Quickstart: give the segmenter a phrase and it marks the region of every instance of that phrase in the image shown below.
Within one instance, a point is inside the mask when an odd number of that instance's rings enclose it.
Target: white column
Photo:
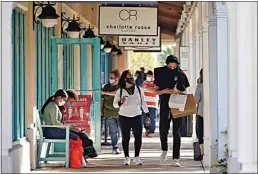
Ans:
[[[227,2],[228,25],[228,49],[229,47],[228,54],[228,146],[229,150],[228,169],[228,173],[239,173],[240,169],[240,165],[238,161],[237,160],[237,155],[238,121],[237,116],[238,118],[238,113],[236,108],[238,108],[237,91],[237,36],[237,21],[236,17],[237,13],[237,3],[235,2]]]
[[[192,30],[191,30],[192,46],[192,56],[189,60],[189,81],[190,85],[189,92],[193,94],[195,91],[196,84],[195,75],[195,67],[196,51],[196,38],[195,36],[196,32],[195,34],[196,29],[195,31],[196,21],[196,16],[195,18],[196,11],[195,11],[192,17],[191,24]]]
[[[238,159],[242,166],[241,171],[243,173],[257,173],[257,2],[237,2],[237,41],[237,65],[238,71],[236,71],[238,79],[237,83],[238,89],[238,108],[236,108],[238,112]]]
[[[187,62],[191,62],[190,61],[189,59],[193,59],[194,58],[193,51],[193,33],[192,35],[193,29],[193,19],[191,18],[188,24],[189,30],[188,29],[189,34],[188,49],[189,55],[188,59],[189,61]],[[195,126],[196,121],[193,117],[193,128],[192,137],[192,141],[195,141],[197,138]],[[191,71],[191,68],[193,68],[189,66],[192,66],[188,63],[189,67],[188,66],[188,71]],[[189,77],[190,72],[188,74],[188,79]],[[191,87],[191,84],[190,85]],[[195,115],[194,116],[195,118]]]
[[[199,62],[200,54],[199,49],[200,45],[199,30],[199,22],[200,24],[199,11],[200,10],[199,3],[200,3],[199,1],[197,8],[196,6],[195,21],[195,49],[197,50],[195,50],[194,69],[194,75],[193,73],[194,82],[193,84],[196,88],[197,84],[197,80],[199,77],[199,70],[200,72],[199,66]]]
[[[197,64],[196,62],[196,66],[200,67],[199,68],[199,70],[200,72],[200,69],[202,68],[203,56],[203,52],[202,50],[203,44],[202,45],[203,41],[202,24],[202,17],[203,19],[202,12],[202,3],[204,2],[199,2],[199,13],[198,17],[199,23],[198,23],[199,39],[199,54],[198,65]],[[198,73],[199,76],[199,72],[198,72]],[[196,69],[198,70],[198,68]]]
[[[182,32],[180,41],[181,45],[179,46],[184,46],[184,33],[183,34]]]
[[[177,38],[176,41],[176,45],[175,56],[179,58],[181,57],[179,57],[180,51],[180,38]]]
[[[204,92],[203,90],[204,96],[204,112],[203,110],[204,118],[204,165],[206,166],[210,166],[210,144],[211,146],[210,137],[210,122],[209,111],[210,107],[209,92],[209,74],[208,76],[209,70],[209,61],[208,42],[208,24],[203,24],[202,32],[203,34],[203,68]]]
[[[191,26],[194,28],[192,34],[193,39],[193,43],[196,43],[193,46],[195,50],[194,51],[195,55],[192,60],[191,72],[192,74],[192,82],[191,87],[192,85],[192,91],[194,95],[197,84],[197,80],[199,76],[199,69],[198,64],[199,66],[199,42],[198,27],[198,23],[199,17],[198,19],[199,8],[197,7],[196,6],[195,11],[194,17],[193,19],[194,25]],[[193,119],[193,136],[192,134],[193,139],[196,139],[197,137],[195,129],[196,127],[196,119]]]
[[[204,40],[203,45],[205,46],[204,51],[205,49],[203,60],[203,73],[204,83],[203,81],[204,87],[204,125],[205,129],[204,130],[205,135],[204,138],[204,145],[206,146],[204,154],[204,161],[206,165],[211,166],[217,162],[217,147],[218,131],[217,127],[218,123],[217,117],[218,113],[217,108],[218,110],[218,100],[217,96],[218,92],[217,85],[217,25],[216,16],[214,6],[214,2],[207,2],[208,22],[207,24],[208,32],[204,31],[203,36]],[[210,173],[217,172],[217,169],[212,167]],[[204,29],[206,28],[204,23]],[[211,148],[207,148],[207,146],[210,147]]]
[[[221,2],[216,2],[217,20],[217,72],[218,74],[217,78],[218,92],[218,157],[219,159],[223,159],[225,149],[225,145],[227,145],[227,132],[226,134],[227,126],[228,104],[228,75],[227,77],[228,71],[228,67],[227,69],[228,63],[227,61],[228,57],[228,41],[227,30],[228,32],[227,23],[227,16],[226,7],[225,3]]]
[[[1,140],[3,140],[1,144],[1,162],[2,166],[1,171],[4,173],[12,173],[12,164],[9,149],[12,148],[12,88],[13,90],[12,81],[12,25],[12,18],[13,2],[1,2],[1,10],[2,23],[1,32],[1,40],[4,41],[1,45],[1,54],[0,75],[2,80],[1,85],[1,92],[0,94],[1,104],[0,108],[2,120],[1,125]]]

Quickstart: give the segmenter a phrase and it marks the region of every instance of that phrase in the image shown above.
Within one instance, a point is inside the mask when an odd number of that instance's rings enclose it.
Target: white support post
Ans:
[[[195,16],[196,12],[195,10],[195,14],[192,17],[192,22],[191,20],[192,26],[191,36],[192,40],[192,56],[189,60],[189,81],[190,85],[189,92],[193,94],[195,91],[196,84],[195,81],[196,81],[195,78],[195,67],[196,51],[195,29],[196,23]],[[194,9],[196,10],[196,8]]]
[[[0,94],[1,104],[1,115],[2,119],[1,126],[1,139],[3,140],[1,146],[1,171],[4,173],[12,173],[12,162],[10,154],[10,150],[12,147],[12,104],[13,106],[12,99],[12,88],[13,90],[12,81],[12,25],[12,18],[13,2],[1,2],[1,13],[0,17],[3,17],[1,22],[3,27],[1,27],[1,40],[3,41],[1,44],[1,57],[2,57],[0,65],[1,83],[1,90]]]
[[[204,2],[199,2],[199,16],[198,14],[199,24],[198,28],[199,34],[199,57],[198,62],[199,60],[198,64],[199,70],[200,72],[200,70],[203,66],[202,67],[203,57],[203,52],[202,50],[203,44],[202,45],[203,41],[202,24],[202,17],[203,19],[202,12],[203,11],[202,4]],[[195,75],[199,75],[199,73],[198,71],[198,74]],[[197,62],[196,65],[197,67]]]
[[[218,113],[217,108],[218,110],[218,100],[217,95],[218,97],[217,80],[217,25],[216,16],[214,8],[214,2],[207,2],[207,9],[208,23],[206,24],[209,32],[203,31],[203,38],[204,52],[203,62],[204,94],[204,134],[205,132],[204,141],[204,145],[206,146],[204,154],[205,154],[204,159],[204,164],[211,167],[211,173],[217,172],[217,169],[211,166],[217,162],[217,147],[218,131],[217,127],[218,123],[217,117]],[[206,28],[204,23],[204,29]]]
[[[228,102],[228,75],[227,77],[228,71],[228,38],[227,34],[228,29],[227,24],[227,14],[226,7],[225,3],[221,2],[216,2],[217,20],[217,79],[218,101],[218,135],[218,158],[223,160],[224,156],[224,152],[228,141],[227,138],[227,130]]]
[[[188,46],[189,54],[189,58],[187,59],[192,59],[194,58],[193,51],[193,33],[192,35],[193,29],[193,19],[191,18],[188,25],[189,27],[189,39]],[[196,132],[195,129],[196,131],[195,127],[196,121],[193,117],[193,130],[192,137],[192,141],[195,141],[197,138]],[[192,67],[189,67],[189,69],[190,71]]]
[[[200,2],[198,2],[198,4],[196,8],[195,19],[195,47],[196,50],[195,51],[194,71],[193,77],[194,79],[194,83],[192,83],[196,86],[195,87],[197,86],[197,80],[199,77],[199,70],[200,72],[199,64],[200,54],[199,50],[200,52],[199,46],[200,48],[199,28],[200,18],[199,20],[199,15],[200,5],[199,7]]]
[[[209,93],[209,74],[208,76],[209,70],[209,61],[208,42],[208,24],[203,24],[202,32],[203,34],[203,78],[204,92],[203,90],[204,96],[204,112],[203,110],[204,118],[204,165],[206,166],[210,166],[210,144],[211,146],[210,137],[210,120],[211,120],[209,115],[210,103],[210,99],[209,101],[210,96],[208,95]]]
[[[238,126],[238,113],[236,108],[238,108],[238,104],[237,95],[238,95],[237,88],[237,62],[237,29],[236,31],[237,25],[237,21],[236,17],[237,13],[237,3],[235,2],[227,2],[228,25],[228,49],[229,47],[228,56],[228,142],[229,153],[228,166],[228,173],[239,173],[240,169],[240,165],[238,161],[237,162],[237,158]]]
[[[237,66],[238,70],[236,71],[238,80],[237,79],[238,93],[238,108],[236,108],[238,113],[238,136],[238,147],[237,152],[238,156],[238,160],[241,164],[241,173],[257,173],[257,2],[237,2],[237,35]]]

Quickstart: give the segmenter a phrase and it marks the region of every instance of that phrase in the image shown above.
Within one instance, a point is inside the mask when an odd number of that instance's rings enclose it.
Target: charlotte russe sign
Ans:
[[[158,8],[156,7],[118,7],[100,6],[99,9],[99,35],[108,35],[137,36],[157,36],[158,34]]]
[[[158,27],[158,36],[119,36],[119,41],[118,46],[121,47],[160,47],[161,42],[160,35],[160,27]]]

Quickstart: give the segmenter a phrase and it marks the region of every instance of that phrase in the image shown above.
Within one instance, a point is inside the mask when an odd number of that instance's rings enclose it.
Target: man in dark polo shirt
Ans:
[[[181,93],[186,90],[186,88],[190,86],[187,78],[183,71],[178,67],[179,62],[175,56],[171,55],[166,58],[166,66],[154,69],[155,80],[154,82],[158,88],[156,91],[157,94],[160,95],[160,118],[159,122],[161,146],[163,152],[162,153],[160,158],[161,162],[165,161],[167,157],[168,145],[168,134],[170,127],[171,119],[173,122],[173,154],[174,166],[180,167],[179,159],[180,157],[181,135],[182,118],[174,118],[171,114],[169,106],[169,102],[170,94],[177,94]]]

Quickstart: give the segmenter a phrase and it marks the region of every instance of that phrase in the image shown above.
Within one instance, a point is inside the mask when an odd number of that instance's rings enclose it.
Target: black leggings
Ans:
[[[172,119],[173,125],[173,159],[179,159],[180,157],[181,136],[182,117],[178,118],[173,118],[173,116],[171,114],[170,109],[168,104],[170,95],[163,95],[161,96],[160,97],[160,123],[159,121],[160,138],[162,151],[168,151],[168,137],[171,121]]]
[[[196,126],[196,133],[198,140],[199,144],[204,144],[204,139],[203,141],[204,134],[204,130],[203,117],[198,115],[197,117]]]
[[[135,157],[139,157],[141,147],[142,143],[142,132],[143,126],[142,119],[142,115],[141,115],[134,117],[129,117],[119,115],[119,123],[121,131],[122,137],[122,144],[124,152],[125,157],[129,157],[129,145],[131,130],[132,129],[135,140],[134,144],[135,150]]]

